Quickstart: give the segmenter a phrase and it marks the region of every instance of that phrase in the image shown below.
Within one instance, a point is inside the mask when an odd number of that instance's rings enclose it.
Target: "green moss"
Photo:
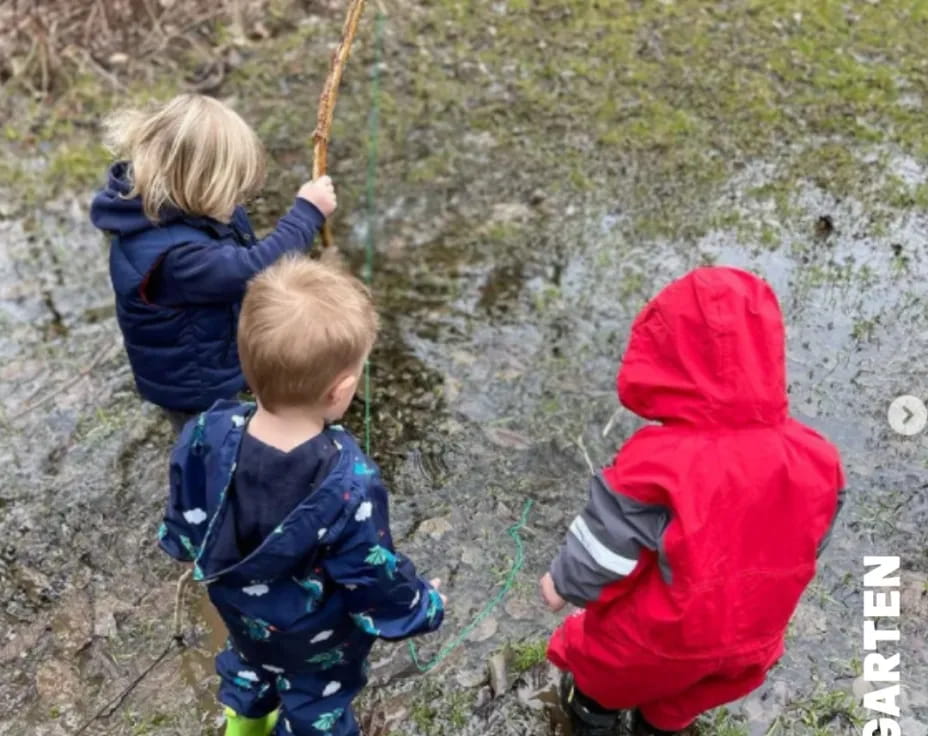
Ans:
[[[537,639],[535,640],[527,640],[510,645],[514,671],[521,673],[527,671],[546,660],[547,650],[547,639]]]
[[[101,179],[101,173],[110,157],[108,153],[102,145],[95,143],[87,145],[75,145],[66,143],[57,149],[49,160],[47,175],[59,187],[59,191],[82,189],[92,186],[95,181]]]
[[[624,1],[565,8],[552,0],[538,0],[528,12],[521,4],[509,4],[505,17],[492,17],[476,3],[440,3],[420,21],[422,34],[442,35],[453,26],[458,45],[463,37],[493,78],[506,80],[516,96],[505,108],[485,98],[466,74],[454,78],[426,63],[415,67],[414,97],[431,97],[453,106],[460,100],[478,98],[470,107],[469,124],[499,134],[501,149],[533,150],[555,179],[559,173],[574,187],[591,188],[601,178],[591,171],[594,160],[572,144],[584,138],[595,141],[600,160],[637,158],[659,177],[666,176],[668,188],[685,192],[689,206],[709,196],[717,184],[732,174],[735,160],[776,151],[792,160],[788,175],[769,186],[782,213],[797,182],[804,179],[842,195],[867,192],[874,186],[847,144],[894,143],[917,155],[925,146],[917,132],[917,107],[905,99],[927,89],[915,62],[921,42],[910,5],[901,1],[849,14],[837,0],[828,0],[810,9],[785,0],[752,4],[735,11],[689,4],[646,4],[630,14]],[[639,219],[643,234],[658,235],[680,228],[675,208]],[[539,116],[563,122],[563,135],[541,135]],[[766,244],[775,245],[776,237],[768,230],[762,236]],[[892,51],[885,44],[887,26],[895,42]],[[689,223],[694,237],[701,232],[697,224]],[[513,49],[518,49],[518,64],[512,64]],[[484,33],[489,22],[495,33]]]
[[[462,728],[467,724],[471,710],[471,695],[465,691],[455,690],[448,700],[448,706],[446,719],[448,724],[453,727],[456,731]]]
[[[409,174],[410,181],[415,184],[427,184],[446,177],[450,174],[450,170],[449,161],[447,155],[433,155],[415,162],[411,167]]]
[[[170,725],[172,718],[165,714],[157,713],[141,721],[133,724],[131,732],[133,736],[146,736],[158,732],[160,726]]]
[[[876,330],[879,326],[879,321],[872,319],[859,318],[854,323],[851,334],[854,340],[858,342],[867,342],[872,339]]]
[[[107,113],[124,106],[143,106],[155,100],[165,100],[180,90],[180,80],[162,79],[153,84],[140,80],[133,81],[125,90],[116,90],[98,75],[84,73],[74,77],[66,90],[57,98],[36,102],[31,100],[18,107],[12,119],[3,129],[4,146],[0,148],[0,180],[14,192],[18,201],[25,206],[34,207],[65,192],[86,191],[98,183],[111,156],[102,144],[102,134],[99,124]]]
[[[702,736],[748,736],[749,732],[742,718],[733,716],[727,709],[723,707],[701,717],[698,722],[698,733]]]
[[[902,187],[897,179],[881,183],[862,173],[860,159],[849,148],[889,143],[916,157],[928,152],[917,99],[928,96],[928,84],[919,63],[925,7],[898,0],[848,10],[839,0],[824,0],[813,7],[790,0],[752,1],[736,9],[697,4],[646,3],[629,13],[626,0],[566,6],[556,0],[512,1],[502,9],[474,1],[433,2],[414,15],[389,18],[386,58],[392,72],[381,86],[382,155],[414,190],[449,182],[464,188],[487,172],[520,162],[512,177],[544,178],[546,187],[584,192],[615,186],[628,198],[651,206],[652,192],[636,190],[609,173],[616,166],[646,169],[666,189],[659,214],[648,205],[633,219],[640,235],[698,237],[713,225],[694,218],[745,157],[778,155],[790,162],[784,174],[753,192],[773,199],[781,216],[788,216],[790,195],[802,179],[842,196],[860,195],[897,207],[928,206],[928,186]],[[266,21],[279,33],[229,74],[222,92],[237,97],[273,155],[291,151],[308,163],[315,102],[327,65],[327,54],[311,52],[336,36],[325,24],[294,24],[292,1],[274,0]],[[181,89],[181,78],[131,81],[128,92],[115,89],[99,75],[79,74],[59,100],[25,106],[2,131],[8,144],[50,142],[52,164],[23,188],[28,197],[40,198],[54,191],[50,179],[64,186],[85,186],[104,155],[99,147],[86,149],[87,127],[72,124],[78,109],[86,124],[117,105],[164,98]],[[332,148],[334,162],[363,153],[369,100],[365,70],[372,61],[372,18],[366,17],[341,91]],[[461,130],[490,131],[499,155],[490,166],[462,154]],[[283,204],[298,183],[286,166],[276,177],[271,196]],[[425,151],[419,142],[424,125],[440,138],[440,147]],[[238,30],[218,23],[211,32],[216,41],[232,41]],[[399,55],[397,40],[417,39],[417,53]],[[765,227],[759,237],[769,248],[778,244],[777,234]],[[201,60],[192,55],[185,63],[190,68]]]
[[[434,707],[434,703],[427,701],[420,701],[413,706],[410,713],[410,718],[415,725],[418,731],[427,734],[431,733],[437,715]]]
[[[778,715],[769,728],[765,736],[786,736],[796,733],[802,733],[811,736],[836,736],[840,734],[856,734],[865,721],[863,712],[859,704],[851,694],[843,691],[819,690],[809,697],[794,701],[788,704],[784,713]]]

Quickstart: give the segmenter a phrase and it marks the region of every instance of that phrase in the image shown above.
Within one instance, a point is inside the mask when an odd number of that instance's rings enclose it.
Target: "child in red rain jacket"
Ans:
[[[789,416],[785,380],[784,326],[776,295],[764,281],[737,268],[699,268],[665,288],[636,318],[618,376],[618,393],[624,407],[658,424],[641,429],[619,451],[613,463],[592,480],[589,503],[572,523],[564,544],[541,584],[543,598],[553,611],[570,602],[586,609],[568,618],[550,640],[548,659],[573,677],[567,697],[575,735],[614,734],[621,709],[634,709],[635,734],[672,734],[689,726],[702,712],[744,696],[762,684],[767,673],[783,653],[787,624],[816,569],[816,562],[838,510],[843,478],[838,452],[824,437]]]

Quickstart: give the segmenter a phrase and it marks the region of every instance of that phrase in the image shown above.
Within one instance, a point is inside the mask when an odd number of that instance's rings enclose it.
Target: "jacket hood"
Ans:
[[[108,180],[105,188],[96,194],[91,204],[90,219],[95,226],[104,231],[119,235],[128,235],[152,227],[152,223],[144,214],[140,197],[126,198],[132,188],[130,179],[128,162],[121,161],[113,164],[108,173]]]
[[[127,198],[132,188],[129,170],[129,162],[119,160],[110,167],[106,186],[95,195],[91,204],[90,219],[97,228],[110,233],[122,236],[130,235],[153,227],[153,223],[145,215],[140,197]],[[165,225],[183,218],[183,213],[173,208],[165,208],[160,217],[158,225]]]
[[[98,228],[106,232],[120,236],[127,236],[156,227],[145,215],[140,197],[127,197],[132,189],[129,161],[118,161],[109,168],[107,185],[95,195],[91,203],[90,216],[91,222]],[[180,222],[192,227],[204,230],[219,238],[235,233],[253,243],[254,235],[243,207],[239,205],[235,209],[231,222],[221,222],[205,215],[194,215],[186,213],[169,204],[160,211],[157,228]]]
[[[636,317],[618,375],[618,391],[621,404],[644,418],[664,422],[734,426],[781,423],[789,410],[785,381],[785,338],[782,316],[777,297],[767,282],[745,271],[727,267],[698,268],[663,289]]]
[[[214,405],[202,430],[202,442],[214,457],[209,462],[217,478],[224,479],[223,486],[213,488],[201,519],[207,522],[204,538],[196,560],[195,579],[213,580],[221,576],[230,583],[254,580],[273,580],[281,574],[283,561],[305,557],[339,533],[348,519],[343,514],[360,491],[353,474],[355,464],[362,463],[360,451],[339,424],[325,429],[340,449],[339,459],[319,487],[294,509],[259,547],[246,556],[242,556],[237,545],[234,519],[228,503],[229,486],[234,476],[239,449],[247,422],[255,408],[253,404],[244,404],[234,401],[221,401]]]

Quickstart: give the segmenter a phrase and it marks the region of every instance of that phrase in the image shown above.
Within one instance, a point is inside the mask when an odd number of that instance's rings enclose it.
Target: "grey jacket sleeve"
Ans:
[[[574,519],[564,542],[550,570],[558,595],[576,605],[582,606],[599,598],[603,588],[609,584],[629,575],[636,567],[642,548],[661,551],[661,539],[670,519],[669,511],[662,506],[644,504],[612,491],[601,476],[597,475],[591,480],[589,501],[583,511]],[[671,572],[664,557],[660,555],[661,573],[669,583]]]
[[[843,507],[845,499],[845,488],[838,491],[837,504],[834,516],[829,525],[824,536],[818,545],[816,557],[820,557],[830,541],[833,530],[837,519]]]

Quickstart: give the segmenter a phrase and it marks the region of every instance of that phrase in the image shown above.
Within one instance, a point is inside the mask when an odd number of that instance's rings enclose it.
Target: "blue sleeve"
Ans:
[[[436,630],[442,624],[444,609],[439,593],[417,575],[413,563],[393,549],[387,524],[388,512],[385,494],[383,498],[368,496],[352,509],[351,518],[323,564],[329,577],[344,589],[348,610],[356,625],[371,635],[396,640]]]
[[[169,496],[165,515],[158,531],[159,546],[171,557],[182,562],[193,562],[206,531],[205,469],[196,435],[203,430],[199,420],[188,422],[181,434],[171,454],[169,473]]]
[[[281,218],[272,233],[252,247],[244,247],[232,240],[199,241],[175,247],[166,254],[159,268],[160,282],[158,301],[168,306],[204,303],[234,303],[242,300],[248,280],[286,253],[307,250],[326,219],[312,203],[298,197],[290,210]]]

